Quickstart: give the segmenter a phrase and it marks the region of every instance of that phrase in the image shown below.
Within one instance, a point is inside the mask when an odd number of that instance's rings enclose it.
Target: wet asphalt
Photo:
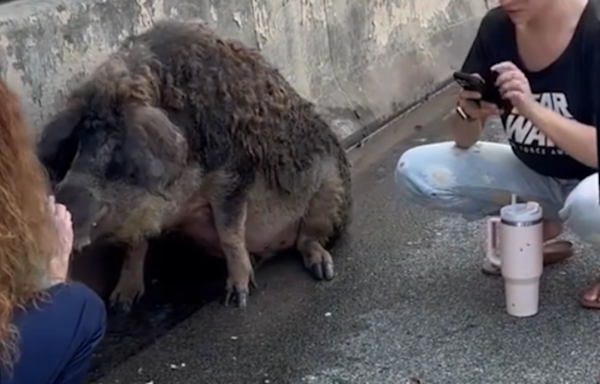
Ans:
[[[154,244],[148,272],[149,293],[138,311],[127,318],[119,315],[111,316],[108,335],[95,356],[88,383],[120,384],[401,384],[596,383],[600,374],[600,313],[580,308],[576,300],[600,262],[588,247],[576,242],[576,258],[544,270],[539,315],[524,319],[510,318],[503,309],[502,279],[481,274],[483,222],[468,223],[453,215],[428,211],[409,202],[397,193],[392,172],[401,153],[412,146],[448,139],[443,122],[454,102],[448,90],[396,122],[350,155],[354,165],[355,220],[349,236],[334,252],[337,275],[332,282],[316,282],[303,270],[299,256],[283,256],[257,271],[259,289],[254,291],[245,310],[224,306],[219,302],[224,284],[224,266],[219,262],[202,258],[197,251],[184,245],[177,239]],[[487,127],[485,139],[503,140],[498,126]],[[97,268],[90,275],[101,274]]]

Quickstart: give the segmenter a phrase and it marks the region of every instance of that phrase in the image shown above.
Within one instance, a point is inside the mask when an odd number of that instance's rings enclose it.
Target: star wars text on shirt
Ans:
[[[526,153],[545,155],[565,155],[564,151],[558,148],[555,143],[536,127],[531,123],[533,122],[518,114],[517,108],[513,108],[506,118],[505,127],[509,140],[513,146],[517,149]],[[547,92],[533,95],[535,100],[547,108],[552,110],[569,119],[574,118],[568,108],[568,101],[565,93],[555,92]]]

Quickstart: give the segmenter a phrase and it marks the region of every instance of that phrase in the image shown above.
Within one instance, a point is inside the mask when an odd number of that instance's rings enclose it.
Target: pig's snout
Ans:
[[[79,237],[75,239],[74,240],[73,246],[73,250],[77,252],[81,252],[83,249],[91,244],[91,241],[88,235],[83,237]]]

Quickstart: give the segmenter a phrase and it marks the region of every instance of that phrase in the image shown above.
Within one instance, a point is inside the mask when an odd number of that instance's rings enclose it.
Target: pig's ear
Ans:
[[[187,141],[177,126],[175,126],[163,112],[157,108],[145,106],[137,106],[131,111],[127,120],[127,132],[125,145],[123,149],[127,155],[128,160],[126,165],[129,169],[128,173],[133,176],[137,184],[146,188],[153,193],[162,194],[165,188],[167,187],[181,175],[187,163],[188,157],[188,146]]]
[[[80,115],[77,110],[67,109],[56,114],[43,128],[36,147],[37,156],[49,175],[52,186],[62,180],[68,171],[77,152],[79,143],[75,133],[75,129],[80,120]]]

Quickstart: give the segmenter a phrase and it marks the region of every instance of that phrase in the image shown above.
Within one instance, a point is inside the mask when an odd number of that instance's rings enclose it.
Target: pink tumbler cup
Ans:
[[[527,317],[537,314],[539,306],[539,289],[543,266],[542,208],[535,202],[509,204],[500,209],[500,217],[491,218],[488,222],[488,240],[486,256],[492,264],[500,267],[504,281],[506,309],[510,315],[518,317]]]

